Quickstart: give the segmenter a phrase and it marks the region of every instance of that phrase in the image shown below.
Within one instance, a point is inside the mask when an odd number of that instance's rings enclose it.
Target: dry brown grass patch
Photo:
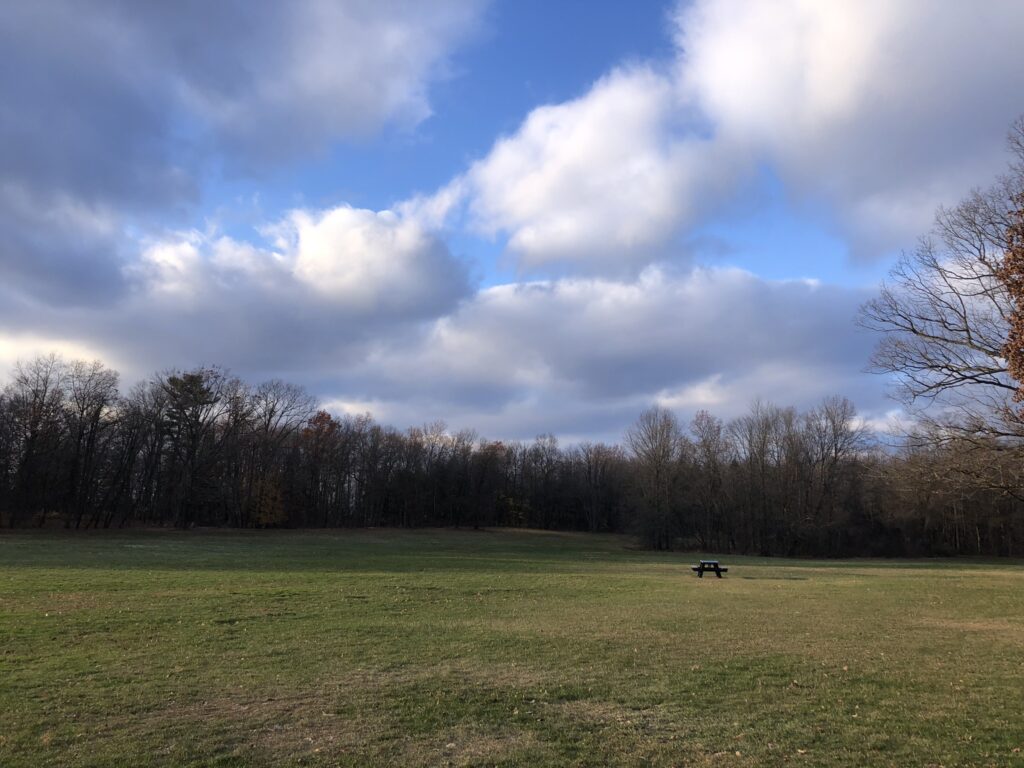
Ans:
[[[534,732],[512,727],[502,727],[495,730],[489,730],[476,726],[459,726],[443,733],[432,736],[428,739],[410,743],[402,756],[402,764],[429,766],[468,766],[494,763],[516,755],[530,754],[536,756],[538,752],[549,752],[548,748]]]
[[[928,619],[923,622],[926,626],[946,630],[987,633],[996,633],[1002,635],[1004,639],[1015,643],[1024,644],[1024,624],[1006,619],[973,619],[967,620],[943,618]]]

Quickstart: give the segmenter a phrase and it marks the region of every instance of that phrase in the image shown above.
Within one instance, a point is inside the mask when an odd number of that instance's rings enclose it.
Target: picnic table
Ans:
[[[696,572],[699,578],[702,578],[705,571],[714,571],[718,578],[722,578],[722,574],[728,571],[728,568],[721,566],[718,560],[700,560],[698,565],[694,566],[691,566],[691,570]]]

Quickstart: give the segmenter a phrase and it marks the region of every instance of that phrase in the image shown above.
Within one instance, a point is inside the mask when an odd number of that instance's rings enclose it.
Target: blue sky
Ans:
[[[758,397],[807,409],[832,393],[850,396],[866,418],[881,423],[895,411],[883,381],[863,373],[874,342],[853,320],[898,256],[927,234],[935,211],[989,181],[1005,167],[1004,135],[1024,106],[1024,6],[1011,0],[806,3],[802,0],[705,0],[639,3],[513,0],[306,0],[143,5],[108,1],[43,0],[0,8],[0,227],[0,372],[41,351],[104,359],[130,384],[158,369],[217,362],[252,380],[279,377],[302,383],[337,412],[365,412],[401,428],[439,419],[498,438],[617,439],[641,409],[658,402],[687,418],[701,407],[732,418]]]

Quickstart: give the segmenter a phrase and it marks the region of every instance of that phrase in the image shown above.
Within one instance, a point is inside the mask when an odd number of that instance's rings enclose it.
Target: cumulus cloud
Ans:
[[[397,339],[429,321],[448,314],[471,292],[465,264],[453,257],[444,244],[420,226],[393,213],[340,207],[321,211],[297,210],[265,228],[265,237],[248,243],[216,232],[174,232],[141,244],[141,253],[124,268],[125,294],[103,306],[46,305],[7,285],[0,294],[0,342],[22,352],[30,350],[26,340],[57,340],[61,349],[76,347],[104,350],[108,360],[129,361],[124,371],[128,378],[146,375],[160,366],[217,362],[251,375],[292,376],[310,385],[351,365],[379,338]]]
[[[469,294],[463,289],[433,297],[434,302],[380,310],[321,295],[296,274],[300,245],[281,250],[269,247],[238,255],[236,240],[192,233],[172,242],[153,244],[147,255],[154,271],[132,276],[135,291],[126,303],[105,311],[68,308],[37,311],[28,327],[16,330],[20,310],[0,319],[14,334],[0,334],[10,357],[45,351],[54,339],[66,350],[85,349],[119,365],[127,382],[165,366],[217,361],[251,378],[282,376],[306,385],[338,412],[366,412],[402,428],[441,418],[454,428],[473,428],[492,438],[529,439],[542,432],[554,432],[566,440],[617,439],[642,409],[658,402],[687,418],[702,407],[727,418],[738,414],[756,397],[807,407],[836,392],[852,397],[868,418],[882,418],[887,410],[880,381],[861,372],[873,340],[849,322],[865,293],[803,281],[767,281],[737,269],[700,269],[687,273],[651,267],[632,279],[572,278],[495,286]],[[203,289],[174,293],[183,281],[198,280]]]
[[[0,363],[52,348],[105,358],[133,379],[162,366],[218,362],[250,377],[280,376],[304,383],[343,412],[367,410],[400,427],[436,418],[495,437],[526,438],[550,430],[568,439],[616,439],[642,408],[657,402],[687,416],[700,407],[733,417],[756,396],[806,407],[835,392],[851,396],[874,424],[889,419],[879,382],[860,373],[873,341],[850,323],[865,292],[806,281],[768,281],[741,270],[690,268],[679,242],[727,207],[766,171],[780,179],[787,197],[819,203],[854,251],[869,255],[907,244],[926,230],[936,206],[989,179],[1004,164],[1000,140],[1024,101],[1024,74],[1017,45],[1024,7],[1009,0],[967,3],[693,0],[671,16],[676,47],[669,60],[618,65],[569,102],[539,106],[436,192],[378,211],[341,205],[282,214],[249,240],[192,221],[206,173],[254,172],[393,125],[414,125],[430,113],[428,90],[481,15],[479,2],[242,2],[154,4],[52,0],[0,7],[0,230]],[[439,232],[464,228],[502,241],[532,281],[475,290]]]
[[[477,226],[489,233],[507,232],[509,247],[528,269],[552,261],[569,261],[585,268],[590,265],[615,268],[647,262],[658,253],[677,227],[697,210],[700,192],[693,180],[713,178],[712,167],[726,173],[727,164],[714,155],[714,146],[679,135],[670,81],[647,66],[613,71],[578,100],[534,109],[514,135],[498,140],[487,157],[474,164],[464,180],[472,188],[471,213]]]
[[[379,212],[341,207],[314,216],[302,211],[291,214],[289,219],[296,277],[322,296],[348,305],[374,309],[410,306],[434,305],[436,295],[450,299],[451,275],[459,274],[444,243],[417,223],[389,211]]]
[[[484,0],[442,0],[428,4],[409,0],[393,2],[312,0],[285,3],[236,1],[215,3],[195,2],[170,6],[154,5],[146,9],[141,26],[134,10],[130,17],[141,38],[155,49],[170,73],[183,105],[223,139],[229,151],[242,150],[262,159],[316,147],[329,139],[367,135],[391,120],[413,125],[430,115],[428,84],[445,74],[449,52],[476,28]]]
[[[634,279],[574,278],[490,287],[431,325],[423,337],[376,345],[363,363],[348,373],[346,386],[355,402],[375,404],[372,411],[401,424],[439,417],[459,426],[475,426],[491,436],[522,438],[550,429],[566,435],[611,437],[645,407],[658,402],[688,416],[703,407],[725,416],[737,415],[755,396],[808,407],[832,392],[849,395],[871,413],[882,409],[881,382],[864,376],[861,371],[873,340],[853,328],[851,320],[864,296],[863,291],[822,286],[809,281],[766,281],[741,270],[698,270],[684,274],[651,267]]]
[[[375,319],[433,317],[450,309],[470,289],[464,264],[452,256],[444,242],[418,224],[391,211],[374,211],[343,206],[325,210],[293,210],[281,221],[263,227],[267,241],[259,245],[225,236],[191,231],[171,236],[146,246],[137,264],[128,269],[140,294],[148,301],[163,300],[178,306],[231,302],[231,294],[244,294],[250,299],[281,299],[326,307],[332,312],[372,323]]]
[[[1024,70],[1017,40],[1024,25],[1024,5],[1010,0],[973,3],[886,2],[826,3],[809,0],[700,0],[680,4],[673,16],[676,59],[615,69],[574,100],[535,108],[513,134],[498,139],[489,152],[433,198],[421,198],[417,206],[437,218],[465,204],[471,224],[483,232],[507,238],[508,250],[528,273],[552,266],[608,274],[627,272],[664,258],[683,232],[692,231],[736,197],[766,169],[782,178],[788,195],[824,208],[854,255],[874,257],[911,244],[928,229],[938,205],[954,203],[972,186],[985,183],[1006,164],[1002,139],[1024,103]]]
[[[428,85],[446,73],[448,55],[478,26],[483,0],[440,0],[427,5],[409,0],[393,2],[302,0],[286,3],[234,0],[212,3],[187,0],[172,5],[101,0],[87,6],[72,0],[48,0],[42,3],[7,3],[0,12],[4,94],[0,130],[24,152],[4,154],[7,170],[22,168],[34,178],[68,185],[70,175],[94,192],[135,191],[138,186],[160,194],[155,173],[173,171],[168,165],[183,145],[210,134],[229,159],[248,154],[247,161],[261,163],[322,147],[326,141],[365,135],[394,120],[412,125],[430,115]]]
[[[118,275],[134,244],[125,231],[153,230],[175,219],[183,221],[198,199],[201,180],[222,167],[253,173],[281,162],[326,149],[331,142],[366,136],[389,124],[413,126],[430,114],[428,86],[446,73],[448,55],[474,30],[482,9],[481,0],[442,0],[428,5],[407,0],[384,4],[362,0],[341,3],[325,0],[140,3],[105,0],[86,4],[67,0],[0,5],[0,93],[0,221],[8,241],[0,248],[0,274],[43,300],[88,303],[108,301],[128,288]]]
[[[1024,104],[1024,71],[1018,40],[1024,25],[1024,6],[1013,0],[987,0],[977,3],[869,0],[853,3],[822,3],[809,0],[776,0],[757,4],[740,0],[700,0],[681,7],[675,18],[680,55],[677,76],[681,94],[701,111],[721,141],[750,149],[770,161],[798,195],[830,201],[838,222],[858,250],[868,255],[909,244],[929,228],[937,205],[954,203],[972,186],[986,183],[1006,165],[1002,139]]]

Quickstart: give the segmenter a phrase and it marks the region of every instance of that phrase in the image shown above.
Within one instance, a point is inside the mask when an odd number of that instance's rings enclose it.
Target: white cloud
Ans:
[[[321,407],[331,413],[356,417],[368,414],[375,419],[387,424],[390,415],[387,410],[387,406],[379,401],[371,400],[331,399],[321,402]]]
[[[331,377],[360,358],[375,339],[399,339],[426,323],[448,314],[471,290],[465,265],[453,257],[442,242],[416,224],[392,213],[342,207],[324,210],[298,210],[261,230],[265,238],[250,243],[212,231],[167,232],[163,237],[141,242],[138,255],[124,267],[125,293],[115,301],[87,309],[69,305],[47,307],[0,284],[0,335],[32,333],[43,338],[67,338],[92,348],[109,350],[104,359],[131,360],[125,375],[144,375],[158,368],[216,362],[246,375],[289,377],[306,383]]]
[[[293,234],[294,274],[298,279],[324,298],[367,309],[410,305],[433,301],[438,293],[444,294],[451,284],[451,274],[456,268],[445,244],[417,223],[390,211],[377,212],[346,207],[340,207],[321,213],[293,212],[288,219]]]
[[[872,340],[856,331],[850,322],[863,293],[795,281],[767,282],[741,270],[699,270],[683,275],[652,267],[634,279],[572,278],[487,288],[432,324],[424,336],[380,341],[351,372],[346,398],[375,399],[375,409],[402,426],[440,417],[454,427],[475,427],[491,437],[524,438],[543,431],[604,437],[628,424],[640,410],[655,402],[675,408],[686,418],[701,407],[727,417],[739,414],[755,396],[808,408],[833,393],[848,395],[871,412],[880,410],[882,382],[861,373]]]
[[[375,211],[344,206],[323,210],[293,210],[284,219],[260,228],[271,241],[266,247],[214,233],[193,231],[173,233],[144,247],[138,262],[125,267],[127,275],[136,281],[146,300],[166,301],[179,306],[194,306],[222,300],[226,294],[249,294],[250,300],[258,297],[322,304],[346,315],[372,318],[395,314],[427,315],[448,306],[467,289],[465,266],[453,258],[444,243],[417,223],[391,211]]]
[[[156,243],[146,248],[142,254],[138,265],[134,265],[129,269],[143,274],[150,291],[157,297],[167,297],[174,301],[187,302],[197,299],[206,286],[204,271],[204,258],[199,249],[204,245],[201,236],[196,233],[185,233],[180,239]]]
[[[290,269],[290,257],[285,253],[260,247],[252,243],[241,241],[225,236],[215,237],[208,244],[210,251],[209,259],[212,267],[223,277],[247,280],[260,285],[265,289],[271,289],[280,284]]]
[[[442,229],[448,221],[465,201],[470,191],[464,177],[459,176],[432,194],[418,194],[407,200],[399,202],[395,207],[396,211],[406,219],[417,222],[423,227],[434,230]]]
[[[930,227],[936,207],[959,200],[973,186],[986,183],[1006,165],[1002,143],[1011,122],[1024,108],[1024,60],[1018,40],[1024,27],[1024,5],[1014,0],[985,0],[976,3],[870,0],[846,3],[809,0],[699,0],[681,7],[676,16],[680,91],[707,119],[719,141],[744,148],[772,164],[794,192],[809,199],[829,201],[854,250],[873,256],[889,248],[908,247]]]
[[[883,418],[882,380],[863,376],[862,369],[873,339],[855,330],[850,321],[864,293],[801,281],[766,281],[734,268],[679,273],[651,267],[633,279],[571,278],[487,287],[470,296],[455,290],[407,305],[356,306],[318,291],[294,272],[302,248],[296,231],[271,247],[259,248],[212,234],[185,233],[148,249],[152,270],[131,276],[136,288],[126,301],[108,308],[48,310],[35,313],[25,329],[26,312],[0,313],[0,358],[22,357],[56,348],[70,357],[100,357],[121,370],[127,383],[163,367],[217,362],[248,378],[281,377],[307,385],[337,412],[371,414],[401,428],[441,418],[455,429],[475,428],[488,437],[526,439],[548,430],[568,439],[617,439],[642,409],[656,402],[676,409],[684,419],[701,407],[727,418],[742,412],[754,396],[807,408],[833,392],[852,397],[870,419]],[[391,216],[343,208],[358,227],[397,226]],[[349,231],[331,232],[338,222],[317,236],[347,242]],[[333,216],[334,211],[305,213],[311,223]],[[456,272],[451,285],[466,287]]]
[[[1006,165],[1002,142],[1011,122],[1024,107],[1024,59],[1018,43],[1024,24],[1024,4],[1011,0],[987,0],[977,3],[871,0],[844,3],[809,0],[700,0],[681,4],[674,16],[677,53],[670,65],[645,64],[613,69],[575,100],[534,108],[515,132],[496,141],[489,152],[435,196],[413,201],[426,221],[439,221],[465,201],[471,226],[505,239],[519,266],[533,273],[553,266],[585,273],[624,274],[668,257],[679,235],[720,211],[765,170],[783,179],[788,196],[824,207],[853,253],[876,257],[894,248],[909,247],[929,229],[936,207],[957,202],[972,186],[986,183]]]
[[[118,360],[112,357],[100,346],[92,345],[75,340],[56,336],[46,336],[33,333],[7,333],[0,329],[0,382],[6,382],[13,372],[17,363],[30,361],[36,357],[55,353],[67,360],[102,360],[106,365],[117,368]]]
[[[472,190],[471,213],[477,226],[490,233],[508,233],[510,248],[528,269],[556,260],[623,268],[648,261],[696,206],[693,177],[702,178],[709,170],[708,146],[677,137],[671,82],[646,66],[616,70],[595,84],[588,93],[575,101],[534,109],[514,135],[498,140],[486,158],[472,165],[465,178]]]
[[[227,48],[212,60],[216,66],[211,73],[205,60],[194,62],[191,48],[171,43],[157,44],[174,63],[177,90],[186,106],[223,137],[249,151],[268,156],[317,145],[332,138],[364,136],[393,121],[413,126],[431,114],[428,85],[446,74],[448,55],[476,29],[484,6],[483,0],[441,0],[425,4],[412,0],[383,3],[361,0],[340,3],[329,0],[295,0],[286,4],[263,6],[252,20],[247,2],[225,12],[220,8]],[[189,21],[202,25],[200,17]]]
[[[682,7],[676,16],[678,43],[681,53],[678,72],[681,95],[685,100],[696,100],[722,133],[744,140],[752,135],[787,146],[793,134],[816,133],[861,116],[862,96],[885,85],[872,78],[877,53],[896,41],[886,34],[903,13],[899,4],[869,0],[856,3],[824,3],[802,0],[771,0],[754,4],[746,0],[700,0]]]
[[[401,426],[439,417],[496,437],[528,437],[537,432],[616,437],[642,407],[657,401],[685,412],[701,407],[732,416],[756,396],[806,406],[833,392],[852,396],[876,424],[891,417],[880,404],[881,382],[860,374],[873,340],[854,331],[850,321],[863,294],[809,281],[769,282],[735,269],[675,272],[662,262],[680,261],[679,236],[729,205],[762,170],[781,178],[785,195],[821,203],[854,246],[869,254],[915,241],[939,203],[954,201],[1002,167],[1001,138],[1024,101],[1024,68],[1019,44],[1024,8],[1019,2],[858,2],[694,0],[676,13],[678,51],[671,61],[618,66],[571,101],[539,107],[440,190],[381,212],[342,206],[287,214],[254,243],[212,232],[181,232],[149,241],[124,269],[125,221],[153,225],[143,214],[195,199],[188,177],[204,175],[204,153],[215,148],[226,161],[262,167],[391,125],[412,125],[429,114],[428,85],[444,75],[446,60],[479,17],[479,3],[326,3],[311,0],[285,4],[217,3],[190,13],[154,4],[127,14],[121,5],[58,5],[58,14],[18,3],[0,9],[0,30],[10,44],[0,56],[6,97],[0,116],[0,220],[11,244],[0,256],[0,359],[39,348],[131,361],[133,373],[206,361],[227,364],[243,375],[294,377],[348,413],[368,409]],[[526,272],[555,278],[470,291],[464,266],[453,258],[436,232],[460,215],[459,223],[504,240]],[[34,301],[54,274],[63,282],[48,307]],[[67,300],[91,292],[104,299],[85,309]],[[130,288],[106,299],[111,285]]]
[[[709,409],[727,402],[727,394],[722,384],[722,373],[716,373],[702,380],[676,388],[664,390],[656,395],[655,401],[657,405],[673,410],[680,410]]]
[[[901,409],[893,409],[883,412],[879,412],[869,417],[859,417],[858,424],[880,436],[886,436],[899,438],[909,434],[913,431],[913,426],[906,413]]]
[[[54,0],[44,3],[0,3],[0,226],[9,245],[0,250],[0,278],[15,282],[23,292],[50,302],[103,303],[123,294],[120,249],[134,249],[136,234],[182,218],[200,198],[199,184],[228,168],[228,175],[257,174],[296,158],[314,156],[338,141],[363,139],[387,127],[411,128],[430,114],[429,88],[448,74],[450,56],[477,28],[486,0],[395,0],[385,3],[368,0],[322,0],[131,3],[102,0],[86,5],[75,0]],[[169,263],[184,254],[153,253],[166,278],[183,266]]]

